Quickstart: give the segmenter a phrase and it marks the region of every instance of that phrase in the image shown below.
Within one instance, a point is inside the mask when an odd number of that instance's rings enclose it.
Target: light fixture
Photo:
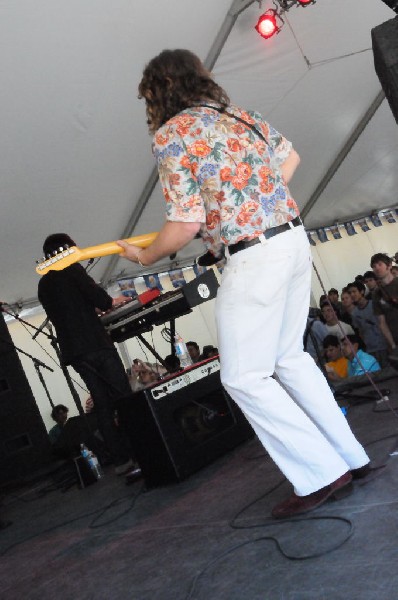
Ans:
[[[299,6],[304,7],[310,4],[314,4],[317,0],[274,0],[275,9],[269,9],[260,16],[255,27],[256,30],[263,38],[268,39],[279,32],[284,24],[284,21],[282,15],[292,8],[294,6]],[[395,2],[398,2],[398,0],[391,0]]]
[[[270,9],[263,13],[260,17],[255,27],[257,31],[263,38],[268,39],[279,32],[283,24],[283,21],[278,13],[276,9]],[[277,21],[278,19],[280,23],[280,26]]]

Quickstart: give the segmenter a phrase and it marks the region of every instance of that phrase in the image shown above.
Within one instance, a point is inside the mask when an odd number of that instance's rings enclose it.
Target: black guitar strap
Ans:
[[[266,145],[270,147],[269,143],[265,137],[255,126],[255,125],[248,122],[236,115],[223,109],[223,108],[205,104],[200,104],[199,106],[210,108],[215,110],[221,114],[225,114],[232,118],[233,118],[240,122],[249,128],[259,137],[266,143]]]

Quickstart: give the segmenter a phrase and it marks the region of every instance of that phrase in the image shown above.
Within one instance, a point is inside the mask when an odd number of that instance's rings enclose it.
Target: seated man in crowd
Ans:
[[[161,375],[165,374],[166,370],[159,365],[141,361],[138,359],[134,359],[131,370],[131,373],[129,378],[131,387],[133,392],[138,391],[146,387],[159,380]]]
[[[366,299],[371,299],[372,297],[373,292],[377,289],[377,283],[375,275],[372,271],[366,271],[364,275],[364,282],[366,286],[367,290],[365,294]]]
[[[69,409],[65,406],[60,404],[53,407],[51,414],[52,419],[57,423],[53,426],[48,433],[51,445],[57,444],[56,443],[60,437],[66,422],[68,418],[68,413]]]
[[[203,347],[203,351],[201,356],[201,360],[206,360],[213,357],[218,356],[218,348],[215,347],[211,345],[207,345]]]
[[[344,322],[339,320],[336,313],[330,305],[330,304],[326,302],[321,307],[321,311],[323,318],[325,322],[326,328],[329,335],[334,335],[341,339],[346,335],[350,334],[354,334],[353,328],[348,324]]]
[[[359,349],[360,340],[357,335],[347,335],[342,342],[342,353],[348,360],[348,377],[363,375],[367,372],[375,372],[380,371],[381,367],[375,357]]]
[[[364,283],[355,281],[347,285],[352,300],[355,307],[352,313],[352,324],[358,331],[360,336],[365,344],[367,352],[374,356],[382,367],[388,366],[388,358],[387,343],[381,331],[376,317],[374,313],[372,300],[365,297],[366,289]]]
[[[326,326],[320,319],[320,311],[316,308],[310,307],[307,322],[306,329],[303,338],[303,346],[305,351],[308,352],[317,364],[322,361],[322,344],[324,339],[328,334]]]
[[[182,370],[180,362],[180,359],[174,354],[170,354],[165,357],[164,362],[165,365],[167,370],[167,375],[173,374],[178,372]]]
[[[331,288],[328,292],[327,297],[332,305],[338,317],[340,318],[342,309],[342,304],[339,300],[339,293],[337,289],[333,288]]]
[[[341,296],[342,310],[340,315],[340,319],[346,323],[352,326],[352,313],[355,307],[352,301],[351,296],[349,292],[347,287],[344,287],[342,291]]]
[[[340,340],[335,335],[327,335],[323,341],[323,345],[326,362],[325,366],[328,377],[332,381],[340,378],[344,378],[348,376],[348,359],[342,355]]]
[[[195,341],[190,341],[186,343],[186,345],[187,349],[191,358],[192,362],[195,363],[199,362],[201,359],[200,351],[199,346]]]

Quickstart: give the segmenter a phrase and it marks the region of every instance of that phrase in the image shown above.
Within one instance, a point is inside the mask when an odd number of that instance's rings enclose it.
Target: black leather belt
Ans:
[[[296,227],[302,224],[301,218],[298,216],[290,221],[278,226],[273,227],[268,229],[263,232],[265,239],[268,239],[286,231],[292,227],[290,226]],[[258,237],[248,240],[242,240],[234,244],[228,246],[228,250],[230,255],[262,242]]]

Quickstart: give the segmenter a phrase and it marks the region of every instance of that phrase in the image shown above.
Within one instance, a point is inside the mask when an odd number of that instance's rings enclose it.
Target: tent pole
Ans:
[[[384,91],[380,91],[372,103],[362,117],[351,134],[349,138],[341,149],[322,179],[309,199],[302,209],[300,214],[303,219],[306,217],[313,208],[330,181],[336,173],[358,139],[380,106],[385,97]]]

